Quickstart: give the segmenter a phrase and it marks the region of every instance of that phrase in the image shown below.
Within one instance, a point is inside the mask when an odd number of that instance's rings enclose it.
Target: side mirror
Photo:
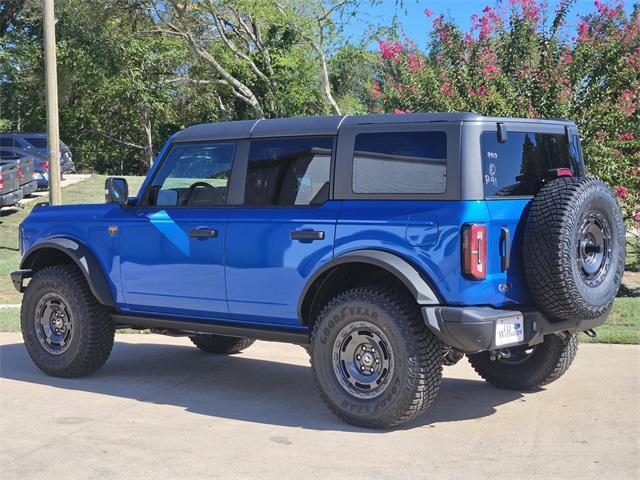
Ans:
[[[108,177],[105,182],[105,201],[109,204],[118,204],[123,205],[127,203],[128,197],[128,185],[126,179],[121,177]]]

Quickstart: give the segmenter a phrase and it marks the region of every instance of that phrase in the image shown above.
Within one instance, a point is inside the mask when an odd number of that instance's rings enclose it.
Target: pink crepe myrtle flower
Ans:
[[[636,222],[640,223],[640,211],[634,213],[633,218]]]
[[[599,0],[595,0],[594,3],[599,14],[610,20],[612,20],[624,6],[624,2],[620,2],[614,7],[610,7],[605,3]]]
[[[564,56],[564,59],[567,64],[570,64],[572,62],[573,58],[573,57],[570,53],[566,53]]]
[[[634,133],[629,132],[627,133],[626,133],[618,135],[618,140],[623,141],[630,141],[635,139],[635,137]]]
[[[400,114],[398,115],[404,114],[411,113],[411,111],[407,109],[408,110],[404,110],[397,108],[394,109],[394,114]]]
[[[627,197],[628,193],[628,188],[623,186],[617,186],[615,187],[614,188],[614,192],[617,197],[623,199]]]
[[[391,41],[379,40],[379,46],[380,52],[383,59],[393,59],[398,60],[398,56],[402,53],[403,47],[399,42],[395,41]]]
[[[589,31],[589,26],[587,22],[583,21],[581,21],[578,28],[579,32],[579,37],[577,38],[581,41],[584,41],[588,35]]]
[[[487,65],[483,68],[483,74],[488,78],[492,78],[497,71],[498,69],[496,65],[491,64]]]
[[[514,8],[520,5],[522,12],[523,18],[527,21],[538,23],[539,18],[540,9],[536,3],[536,0],[509,0],[509,4]]]
[[[451,82],[446,81],[448,82],[444,82],[440,88],[440,93],[446,97],[451,97],[452,93],[452,87]]]
[[[422,61],[418,55],[414,52],[410,52],[407,57],[408,67],[410,72],[415,73],[421,70],[424,66]]]
[[[433,11],[431,9],[427,8],[425,8],[424,13],[426,17],[431,17],[433,15]]]
[[[635,95],[634,91],[629,89],[623,90],[621,95],[618,99],[616,103],[616,107],[619,111],[623,113],[625,117],[631,117],[635,113],[638,108],[638,104],[634,100]]]

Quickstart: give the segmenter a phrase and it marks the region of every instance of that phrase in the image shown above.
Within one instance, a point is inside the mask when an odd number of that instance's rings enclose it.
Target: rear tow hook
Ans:
[[[510,350],[506,349],[500,349],[502,350],[492,351],[490,353],[490,361],[494,361],[502,359],[507,359],[511,357],[511,353]]]

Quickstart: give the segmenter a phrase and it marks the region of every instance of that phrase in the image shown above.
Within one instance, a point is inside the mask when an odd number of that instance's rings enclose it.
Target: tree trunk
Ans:
[[[151,121],[147,110],[144,109],[141,123],[145,134],[145,166],[149,168],[153,165],[154,159],[153,149],[152,128]]]

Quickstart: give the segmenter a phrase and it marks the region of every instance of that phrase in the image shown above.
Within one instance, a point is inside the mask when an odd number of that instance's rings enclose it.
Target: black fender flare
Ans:
[[[364,249],[347,252],[334,258],[320,267],[308,280],[300,296],[297,308],[298,318],[303,319],[303,304],[307,295],[315,282],[324,273],[337,266],[348,263],[364,263],[373,265],[386,270],[400,280],[408,289],[414,297],[419,305],[437,305],[441,303],[435,291],[421,275],[417,269],[403,258],[395,254],[381,250]]]
[[[24,255],[20,265],[21,270],[31,270],[40,253],[46,249],[55,249],[65,254],[73,260],[83,274],[89,286],[91,291],[100,304],[107,306],[115,307],[114,297],[107,281],[105,273],[92,252],[84,244],[70,237],[54,237],[33,245]]]

